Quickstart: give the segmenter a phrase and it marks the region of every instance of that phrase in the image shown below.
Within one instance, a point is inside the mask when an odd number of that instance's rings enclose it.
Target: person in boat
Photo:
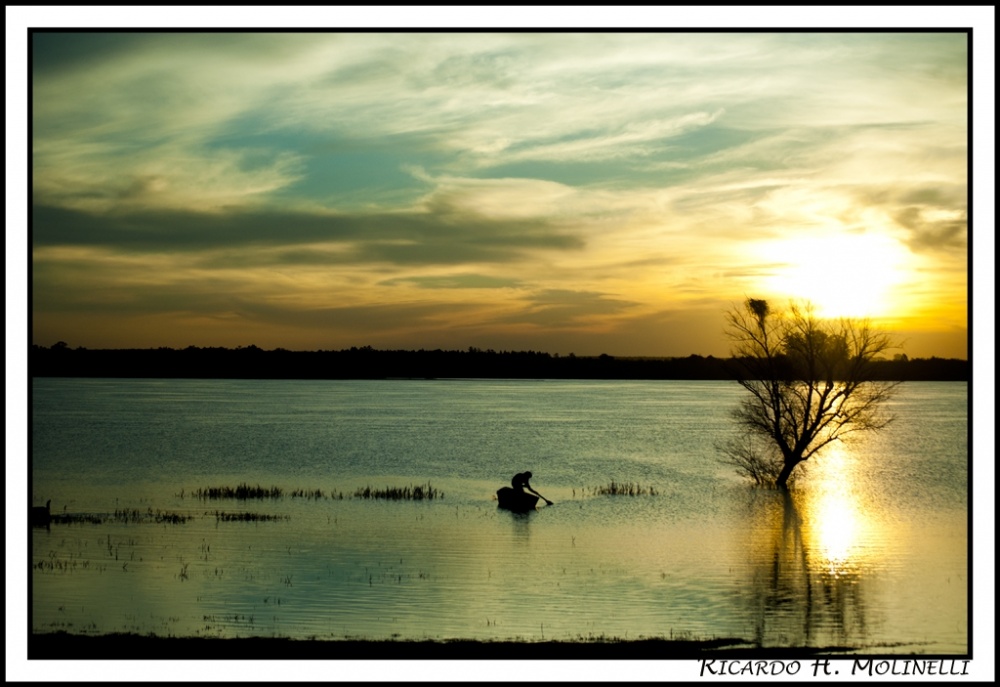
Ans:
[[[547,499],[531,487],[529,481],[532,476],[531,471],[515,474],[511,481],[512,490],[505,487],[498,491],[498,496],[503,504],[505,497],[500,494],[503,492],[513,491],[514,495],[525,495],[525,490],[529,491],[537,497],[542,499],[548,505],[553,505],[553,502]],[[529,504],[533,507],[536,499]]]
[[[530,470],[525,472],[516,474],[512,479],[511,483],[514,490],[522,493],[526,490],[544,499],[540,494],[531,487],[529,481],[532,476]]]

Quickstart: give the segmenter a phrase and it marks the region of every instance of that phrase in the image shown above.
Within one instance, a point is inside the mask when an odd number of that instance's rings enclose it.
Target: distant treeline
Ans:
[[[107,377],[289,379],[482,378],[521,379],[632,379],[733,380],[733,360],[695,355],[670,358],[559,355],[533,351],[455,350],[376,350],[369,346],[333,351],[264,350],[256,346],[229,348],[73,349],[61,341],[51,347],[32,346],[29,357],[29,375],[36,377]],[[970,381],[970,362],[957,359],[909,359],[903,355],[876,363],[878,379],[905,381]]]

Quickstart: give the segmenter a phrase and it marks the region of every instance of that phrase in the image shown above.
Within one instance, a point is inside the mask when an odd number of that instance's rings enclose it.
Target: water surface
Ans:
[[[716,444],[733,430],[729,412],[741,398],[739,385],[718,382],[492,381],[476,380],[330,381],[35,379],[32,391],[32,495],[35,505],[51,499],[53,514],[97,519],[32,530],[31,621],[33,630],[96,634],[132,632],[172,636],[415,639],[743,638],[758,646],[846,646],[882,653],[962,654],[968,650],[967,507],[967,389],[965,383],[908,383],[892,403],[897,422],[859,445],[836,445],[812,465],[791,496],[750,487],[718,460]],[[524,516],[498,510],[493,493],[517,472],[532,470],[534,486],[554,503]],[[353,499],[355,489],[428,485],[440,496],[426,502]],[[198,499],[197,490],[243,483],[282,489],[279,499]],[[639,486],[638,496],[595,494],[612,481]],[[252,521],[231,521],[222,516],[247,513]],[[162,521],[164,513],[186,518],[185,522]]]

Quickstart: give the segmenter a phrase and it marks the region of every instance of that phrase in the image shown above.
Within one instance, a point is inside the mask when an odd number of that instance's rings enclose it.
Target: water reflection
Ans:
[[[750,614],[756,641],[762,646],[803,646],[860,645],[870,641],[868,612],[865,599],[878,571],[878,548],[870,544],[885,539],[851,489],[852,463],[844,456],[831,453],[822,477],[810,480],[808,487],[790,492],[756,492],[751,505],[750,552]]]
[[[497,513],[502,518],[509,518],[511,525],[511,531],[514,539],[520,541],[528,541],[530,538],[530,522],[533,512],[519,512],[498,508]]]

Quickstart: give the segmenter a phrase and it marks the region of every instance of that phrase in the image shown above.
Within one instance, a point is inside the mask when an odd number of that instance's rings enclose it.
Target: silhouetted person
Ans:
[[[518,473],[514,475],[511,481],[512,488],[519,492],[523,492],[527,486],[528,491],[533,491],[530,486],[529,480],[532,475],[530,471],[522,473]]]
[[[529,481],[532,476],[531,471],[525,471],[527,472],[517,474],[512,478],[511,483],[514,490],[522,493],[526,490],[534,494],[550,505],[553,503],[547,499],[531,487]]]

